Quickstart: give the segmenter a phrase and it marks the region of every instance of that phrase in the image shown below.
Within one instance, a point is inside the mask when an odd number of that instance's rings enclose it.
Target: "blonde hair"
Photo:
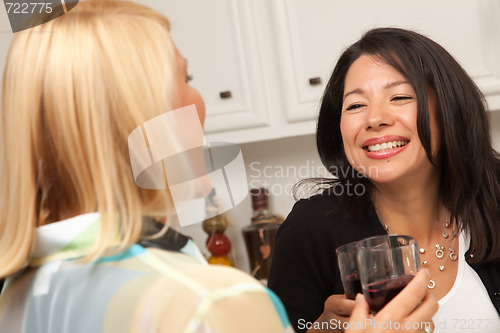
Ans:
[[[124,1],[99,1],[82,1],[67,14],[39,26],[17,33],[8,52],[3,81],[0,150],[0,213],[0,278],[12,274],[25,265],[33,245],[34,230],[38,226],[83,213],[99,211],[101,215],[99,233],[91,252],[85,259],[90,260],[99,257],[111,246],[118,243],[122,248],[137,241],[142,229],[142,214],[165,215],[172,207],[168,192],[141,189],[135,184],[131,170],[127,139],[132,130],[149,119],[170,110],[175,78],[175,50],[169,34],[169,22],[164,16],[144,6]]]

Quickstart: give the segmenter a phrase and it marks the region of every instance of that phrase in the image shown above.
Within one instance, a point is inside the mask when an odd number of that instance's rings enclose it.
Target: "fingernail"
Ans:
[[[355,298],[356,303],[357,302],[361,301],[361,300],[363,296],[361,293],[358,293]]]
[[[430,278],[430,273],[429,269],[425,268],[424,269],[424,270],[429,278]]]

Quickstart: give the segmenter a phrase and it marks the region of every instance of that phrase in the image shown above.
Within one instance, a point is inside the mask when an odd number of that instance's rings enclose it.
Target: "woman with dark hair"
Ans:
[[[378,28],[369,31],[341,55],[324,93],[317,126],[317,146],[322,162],[331,172],[333,179],[320,179],[322,193],[297,202],[278,232],[268,286],[283,300],[294,329],[302,332],[315,327],[314,323],[348,321],[356,304],[356,313],[367,315],[366,304],[361,296],[356,302],[345,298],[334,251],[338,246],[367,237],[386,233],[411,235],[418,240],[422,265],[429,273],[426,296],[419,295],[424,301],[414,312],[434,299],[439,300],[439,310],[432,318],[438,332],[455,332],[463,322],[479,332],[500,332],[500,288],[500,158],[492,147],[489,120],[483,95],[473,81],[453,57],[437,43],[416,32],[394,28]],[[402,307],[403,298],[396,298],[385,307],[395,309]],[[420,300],[405,289],[407,299]],[[383,319],[393,319],[386,310]]]

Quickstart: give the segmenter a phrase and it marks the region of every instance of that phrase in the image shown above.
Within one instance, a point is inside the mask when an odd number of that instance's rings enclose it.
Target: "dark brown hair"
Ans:
[[[398,70],[414,88],[417,98],[417,128],[420,140],[426,151],[428,159],[436,166],[439,174],[439,194],[442,202],[456,220],[460,229],[469,232],[471,236],[471,251],[474,255],[473,262],[496,261],[500,259],[500,211],[499,207],[500,189],[499,179],[500,171],[500,157],[492,147],[489,120],[484,97],[471,78],[453,57],[442,47],[431,39],[412,31],[394,28],[377,28],[367,32],[361,39],[349,47],[340,57],[329,80],[322,100],[317,127],[317,146],[320,157],[324,165],[336,179],[322,180],[323,187],[326,183],[331,188],[339,184],[363,184],[368,189],[363,196],[342,196],[344,212],[354,211],[371,204],[370,199],[371,184],[367,179],[359,176],[349,163],[345,155],[340,127],[340,122],[345,78],[348,70],[355,60],[364,55],[373,55]],[[440,146],[436,156],[432,156],[426,87],[433,88],[437,98],[437,122],[440,135]]]

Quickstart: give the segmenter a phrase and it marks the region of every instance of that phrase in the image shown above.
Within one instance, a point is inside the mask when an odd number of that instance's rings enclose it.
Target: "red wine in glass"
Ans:
[[[346,295],[346,298],[349,299],[354,300],[356,296],[357,293],[363,293],[362,287],[361,285],[359,273],[356,272],[344,278],[343,283],[344,291]]]
[[[412,275],[403,275],[401,276],[393,277],[380,281],[375,282],[370,284],[365,288],[364,293],[367,303],[368,303],[373,314],[375,314],[379,311],[390,301],[411,281],[414,276]]]

